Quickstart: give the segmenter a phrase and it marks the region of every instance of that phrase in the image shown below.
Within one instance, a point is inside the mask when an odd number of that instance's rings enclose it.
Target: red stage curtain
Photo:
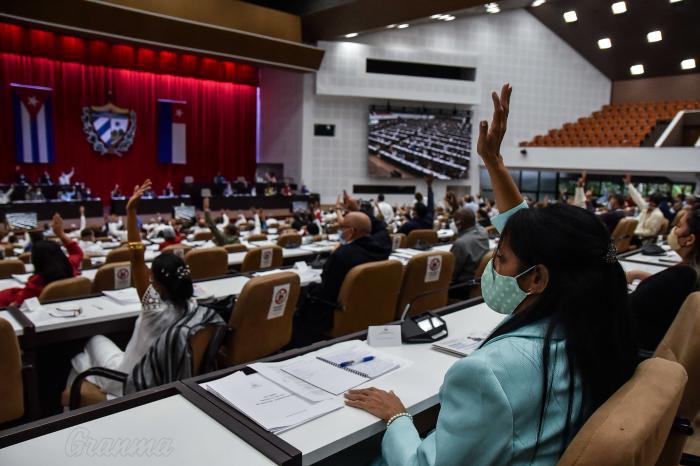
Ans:
[[[125,194],[147,177],[152,179],[158,193],[169,180],[178,188],[184,176],[191,175],[198,181],[210,181],[218,170],[229,178],[244,176],[249,180],[253,178],[256,161],[256,87],[252,86],[53,60],[42,58],[0,53],[0,110],[3,123],[0,127],[0,159],[1,181],[10,182],[13,176],[16,157],[13,125],[10,83],[46,86],[53,89],[56,162],[52,165],[23,165],[23,172],[33,181],[46,169],[56,178],[61,171],[76,167],[74,182],[85,181],[97,195],[106,198],[114,183],[120,183]],[[134,110],[137,116],[137,127],[134,143],[124,156],[101,155],[92,149],[82,128],[81,115],[83,106],[106,104],[109,89],[116,105]],[[188,103],[189,117],[187,132],[187,165],[165,165],[157,162],[156,99],[184,100]]]

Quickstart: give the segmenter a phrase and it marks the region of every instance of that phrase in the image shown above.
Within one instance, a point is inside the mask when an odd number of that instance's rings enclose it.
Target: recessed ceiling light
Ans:
[[[409,27],[409,24],[405,23],[404,24],[400,24],[397,26],[395,26],[399,29],[403,29]]]
[[[669,0],[670,3],[676,3],[681,1],[683,0]]]
[[[647,35],[647,41],[650,43],[658,42],[662,40],[662,35],[661,31],[657,30],[655,31],[649,32]]]
[[[563,14],[564,19],[567,23],[576,22],[578,18],[576,12],[573,10],[569,11],[568,11]]]
[[[533,7],[537,7],[542,5],[542,4],[546,3],[546,0],[534,0],[531,6]]]
[[[349,33],[345,35],[345,38],[352,38],[358,36],[358,33]]]
[[[492,2],[494,3],[489,3],[485,4],[485,6],[487,13],[495,14],[501,11],[499,6],[498,3]]]
[[[391,29],[396,27],[398,25],[394,24],[389,24],[391,25],[387,25],[386,28]]]
[[[440,14],[436,14],[429,17],[432,19],[439,19],[443,16]]]
[[[695,59],[691,58],[690,59],[686,59],[681,62],[681,67],[683,70],[687,70],[696,68],[696,63]]]
[[[599,40],[598,41],[598,47],[601,49],[607,49],[611,48],[612,44],[610,38],[603,38]]]
[[[625,1],[618,1],[620,2],[612,3],[611,7],[613,14],[621,14],[626,12],[627,11],[627,7]]]
[[[633,75],[640,75],[644,74],[644,67],[642,64],[638,64],[630,67],[630,73]]]
[[[455,19],[456,19],[456,17],[451,15],[447,15],[447,17],[444,17],[443,20],[446,21],[451,21]]]

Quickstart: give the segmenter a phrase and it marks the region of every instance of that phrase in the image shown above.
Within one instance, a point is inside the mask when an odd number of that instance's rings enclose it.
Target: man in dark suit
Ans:
[[[399,232],[407,235],[412,231],[418,229],[433,229],[434,205],[434,197],[432,187],[433,178],[429,176],[426,180],[428,187],[428,197],[427,206],[420,201],[415,204],[413,209],[414,213],[412,218],[406,222],[400,227]]]
[[[324,333],[333,327],[333,315],[340,290],[346,276],[352,268],[370,262],[386,260],[391,252],[391,248],[377,242],[371,235],[371,221],[365,213],[359,212],[350,212],[341,219],[339,231],[341,245],[331,254],[324,265],[320,284],[310,286],[306,297],[295,315],[293,342],[293,346],[304,346],[320,340],[324,338]]]
[[[612,194],[609,198],[609,202],[608,211],[600,216],[600,218],[605,224],[611,234],[612,234],[620,220],[625,217],[625,213],[623,209],[624,205],[624,198],[619,194]]]

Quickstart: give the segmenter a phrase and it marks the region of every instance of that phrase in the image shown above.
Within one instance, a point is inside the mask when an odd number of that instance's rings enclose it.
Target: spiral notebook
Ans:
[[[346,345],[341,349],[336,350],[331,349],[314,357],[301,359],[297,362],[281,369],[285,372],[316,387],[335,395],[341,394],[351,389],[400,367],[401,363],[390,358],[386,354],[381,354],[363,342],[358,342],[350,346]],[[355,363],[347,366],[342,365],[355,360]],[[368,357],[373,357],[373,360],[361,362]]]

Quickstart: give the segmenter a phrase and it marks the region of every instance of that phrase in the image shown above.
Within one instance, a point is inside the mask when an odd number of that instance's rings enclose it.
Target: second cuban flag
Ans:
[[[166,164],[186,164],[186,132],[187,110],[187,103],[183,101],[179,101],[160,99],[157,102],[158,134],[158,162]]]

